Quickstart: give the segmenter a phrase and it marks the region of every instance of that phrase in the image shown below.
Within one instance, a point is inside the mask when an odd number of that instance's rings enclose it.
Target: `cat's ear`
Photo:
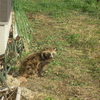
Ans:
[[[56,51],[57,50],[55,46],[54,48],[52,49]]]
[[[48,46],[47,48],[46,46],[44,50],[48,50]]]

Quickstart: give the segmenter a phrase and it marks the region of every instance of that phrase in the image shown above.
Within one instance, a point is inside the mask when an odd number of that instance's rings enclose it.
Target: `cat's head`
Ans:
[[[56,52],[56,48],[52,47],[47,47],[42,51],[41,55],[43,59],[50,59],[54,58],[54,57],[57,53]]]

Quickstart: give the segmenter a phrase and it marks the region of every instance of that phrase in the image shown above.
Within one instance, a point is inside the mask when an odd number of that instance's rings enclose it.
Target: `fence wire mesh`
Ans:
[[[0,66],[3,66],[3,69],[0,69],[0,83],[1,83],[0,85],[4,87],[7,87],[9,90],[10,88],[6,82],[7,76],[15,63],[20,56],[21,58],[21,53],[24,48],[24,45],[23,40],[26,44],[30,43],[31,32],[33,31],[29,22],[26,16],[24,11],[23,10],[21,6],[20,0],[12,0],[12,23],[9,35],[9,37],[5,53],[4,58],[3,56],[2,62]],[[4,96],[7,94],[3,94],[1,95],[6,97],[4,98],[7,98],[7,96]],[[14,93],[12,93],[8,95],[10,95],[10,96]],[[11,100],[13,99],[8,99]],[[1,59],[0,61],[1,62]]]

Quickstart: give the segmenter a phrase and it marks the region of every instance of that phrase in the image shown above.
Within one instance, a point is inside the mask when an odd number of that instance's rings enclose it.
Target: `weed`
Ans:
[[[87,85],[85,83],[77,82],[78,83],[74,82],[71,82],[70,85],[73,86],[82,86]]]
[[[52,97],[48,97],[43,100],[56,100]]]
[[[13,66],[11,68],[12,73],[13,72],[14,72],[19,70],[19,67]]]
[[[71,46],[75,45],[79,43],[78,41],[79,39],[79,35],[77,34],[71,34],[65,37],[67,41]]]
[[[99,63],[99,59],[95,59],[97,58],[93,59],[86,59],[85,63],[87,63],[87,68],[89,69],[88,73],[89,73],[93,76],[94,80],[95,78],[99,80],[100,80],[99,76],[100,78],[100,72]]]
[[[69,99],[76,100],[82,100],[77,98],[77,97],[73,97]]]

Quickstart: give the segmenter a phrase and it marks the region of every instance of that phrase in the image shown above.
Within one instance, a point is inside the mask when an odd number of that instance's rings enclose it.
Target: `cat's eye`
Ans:
[[[53,57],[55,54],[56,53],[52,53]]]

